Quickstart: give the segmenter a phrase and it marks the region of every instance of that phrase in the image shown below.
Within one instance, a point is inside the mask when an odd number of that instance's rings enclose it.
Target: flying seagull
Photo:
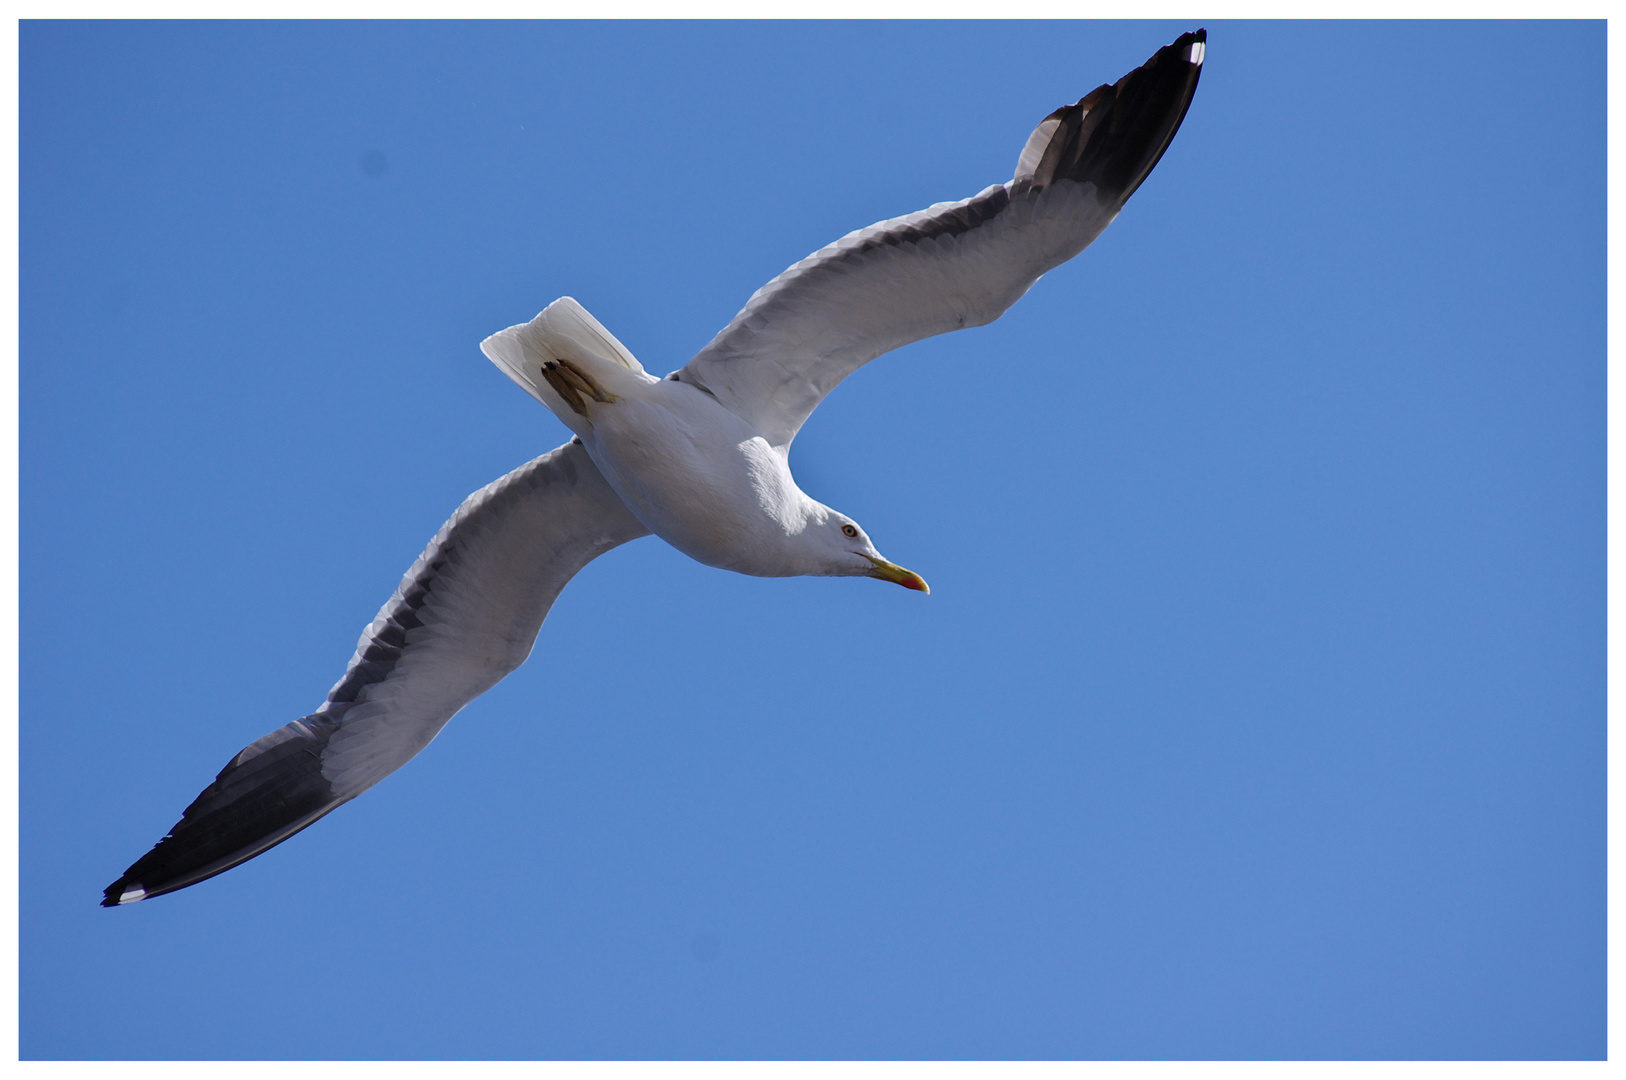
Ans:
[[[659,380],[575,300],[567,297],[481,343],[484,354],[574,431],[574,438],[469,496],[435,536],[362,636],[345,674],[314,713],[267,734],[238,753],[192,803],[169,833],[105,890],[104,907],[121,905],[177,890],[223,872],[273,847],[373,786],[425,748],[454,714],[525,661],[556,595],[590,560],[622,543],[653,533],[701,563],[758,576],[869,576],[928,593],[922,577],[885,559],[858,522],[802,493],[790,473],[787,454],[798,430],[824,397],[859,366],[909,342],[996,319],[1047,271],[1080,253],[1108,226],[1161,158],[1185,116],[1199,79],[1207,34],[1199,29],[1160,49],[1142,66],[1046,117],[1025,142],[1012,179],[959,202],[943,203],[851,233],[799,262],[761,288],[727,326],[682,368]]]

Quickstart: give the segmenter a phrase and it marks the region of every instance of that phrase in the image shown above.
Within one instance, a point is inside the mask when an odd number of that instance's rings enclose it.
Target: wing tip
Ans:
[[[1201,28],[1188,35],[1182,36],[1190,39],[1186,44],[1182,55],[1191,65],[1200,67],[1204,60],[1206,48],[1206,28]]]
[[[223,856],[204,863],[197,857],[198,849],[182,850],[169,866],[151,864],[156,857],[162,864],[167,846],[176,843],[173,832],[133,866],[132,871],[139,870],[146,876],[157,870],[158,878],[136,879],[129,873],[105,889],[102,907],[117,907],[180,890],[217,876],[279,845],[349,800],[337,799]]]
[[[147,892],[141,884],[129,882],[126,878],[121,878],[104,890],[104,897],[101,902],[101,907],[110,908],[135,903],[147,897]]]
[[[320,755],[337,724],[316,713],[268,734],[238,753],[182,814],[181,820],[104,892],[102,907],[120,906],[181,889],[228,870],[282,842],[346,801],[322,774]]]
[[[1021,180],[1031,159],[1032,183],[1040,188],[1061,179],[1094,183],[1100,198],[1121,207],[1156,166],[1178,130],[1193,99],[1206,55],[1206,28],[1182,34],[1115,83],[1097,88],[1074,105],[1059,112],[1061,117],[1047,134],[1044,123],[1034,134],[1019,161],[1017,179]],[[1042,151],[1034,144],[1045,134]]]

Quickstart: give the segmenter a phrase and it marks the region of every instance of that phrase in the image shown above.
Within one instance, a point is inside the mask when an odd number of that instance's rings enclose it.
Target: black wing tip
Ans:
[[[1159,50],[1148,62],[1149,64],[1166,54],[1179,53],[1193,45],[1206,45],[1206,28],[1198,28],[1197,30],[1183,33],[1168,45]],[[1197,50],[1195,55],[1185,54],[1180,57],[1192,64],[1201,66],[1204,50]]]
[[[101,907],[118,907],[183,889],[224,873],[284,842],[343,804],[349,799],[334,799],[266,833],[258,839],[216,858],[208,859],[220,846],[203,843],[193,843],[178,849],[172,847],[176,842],[173,831],[105,891]],[[137,871],[147,875],[150,881],[137,876]],[[160,876],[152,877],[152,870],[157,870]]]
[[[324,716],[312,715],[269,734],[235,756],[183,813],[181,821],[104,892],[103,907],[116,907],[184,888],[226,871],[284,841],[344,802],[321,773],[320,756],[335,725]]]
[[[1206,52],[1205,27],[1181,35],[1113,84],[1100,86],[1071,106],[1052,114],[1060,121],[1031,176],[1035,187],[1043,187],[1061,179],[1093,184],[1101,201],[1121,207],[1156,166],[1181,125],[1195,93]]]
[[[1109,195],[1113,180],[1121,182],[1121,190],[1114,194],[1120,205],[1129,199],[1161,159],[1182,124],[1194,96],[1206,56],[1206,27],[1180,35],[1175,41],[1157,51],[1145,64],[1125,75],[1115,86],[1115,107],[1123,111],[1122,119],[1116,118],[1095,133],[1099,138],[1115,140],[1102,147],[1103,153],[1116,160],[1102,170]]]

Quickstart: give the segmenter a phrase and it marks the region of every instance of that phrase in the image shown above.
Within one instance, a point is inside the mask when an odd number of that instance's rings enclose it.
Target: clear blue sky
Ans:
[[[429,750],[371,792],[269,854],[185,892],[108,912],[99,895],[244,744],[316,707],[399,576],[463,495],[565,439],[564,428],[478,353],[481,338],[573,294],[657,373],[682,365],[772,274],[849,230],[1006,180],[1038,119],[1136,65],[1191,24],[39,24],[21,27],[21,1047],[24,1057],[1598,1057],[1605,1052],[1605,38],[1602,23],[1211,24],[1205,75],[1179,138],[1113,227],[993,325],[911,346],[858,372],[812,417],[791,458],[806,490],[863,521],[883,552],[931,581],[930,597],[868,580],[752,580],[695,564],[651,537],[610,553],[565,590],[528,665],[459,715]]]

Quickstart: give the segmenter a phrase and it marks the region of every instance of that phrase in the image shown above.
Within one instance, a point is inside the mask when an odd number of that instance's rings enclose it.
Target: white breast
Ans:
[[[757,576],[784,576],[799,573],[795,541],[806,524],[809,500],[795,485],[784,457],[738,416],[701,391],[678,381],[664,380],[650,385],[614,404],[594,408],[592,430],[582,435],[586,448],[613,489],[647,528],[687,555],[706,564]]]

